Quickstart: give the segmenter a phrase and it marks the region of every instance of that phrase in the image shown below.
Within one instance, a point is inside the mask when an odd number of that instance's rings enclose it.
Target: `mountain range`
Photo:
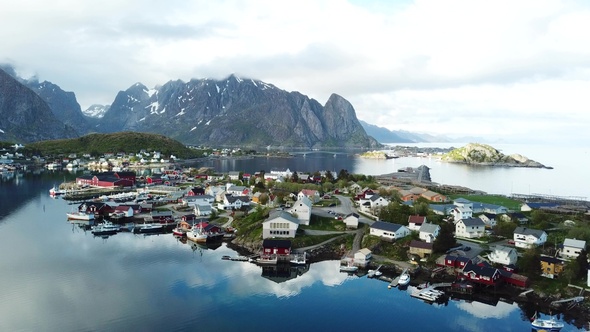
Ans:
[[[310,148],[334,147],[343,148],[377,148],[382,145],[378,142],[397,143],[443,141],[432,136],[400,131],[391,131],[358,120],[353,106],[344,98],[333,93],[324,105],[298,92],[288,92],[268,83],[251,79],[245,79],[232,75],[223,80],[195,79],[185,82],[179,80],[171,81],[151,89],[141,83],[137,83],[116,95],[111,105],[93,105],[82,111],[74,93],[62,90],[58,85],[47,81],[40,82],[36,77],[25,79],[19,77],[10,65],[0,65],[0,141],[11,140],[23,143],[51,139],[76,137],[94,132],[105,133],[132,131],[160,134],[190,145],[229,146],[276,146]],[[17,113],[13,105],[20,105]]]

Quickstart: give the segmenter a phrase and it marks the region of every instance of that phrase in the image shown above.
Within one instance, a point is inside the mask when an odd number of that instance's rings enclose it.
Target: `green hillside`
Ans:
[[[156,151],[160,152],[164,155],[174,155],[179,158],[190,158],[199,157],[202,152],[197,150],[190,149],[178,141],[169,138],[162,135],[134,132],[121,132],[110,134],[90,134],[79,138],[54,140],[31,143],[26,145],[27,150],[36,154],[47,156],[53,155],[54,156],[73,153],[80,154],[88,153],[94,156],[98,156],[107,153],[137,153],[142,150],[149,151]]]

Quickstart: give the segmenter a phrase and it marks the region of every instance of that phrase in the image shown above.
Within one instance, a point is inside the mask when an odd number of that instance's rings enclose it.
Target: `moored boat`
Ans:
[[[347,265],[341,265],[340,267],[340,271],[345,272],[356,272],[358,270],[358,266],[353,265],[350,261]]]
[[[160,224],[156,223],[151,223],[147,224],[146,223],[142,224],[136,224],[134,228],[133,229],[133,233],[158,233],[162,232],[163,228],[164,227]]]
[[[93,213],[89,213],[83,212],[77,211],[79,212],[74,212],[66,213],[68,219],[73,220],[83,220],[87,221],[90,220],[94,220],[95,217]]]
[[[306,263],[306,252],[301,253],[303,254],[294,254],[291,259],[290,262],[291,264],[298,265],[305,265]]]
[[[256,259],[255,262],[260,265],[276,265],[278,261],[278,259],[277,255],[263,255]]]
[[[91,232],[95,235],[110,235],[115,234],[120,231],[120,226],[108,221],[99,224],[91,228]]]
[[[177,225],[172,231],[173,235],[178,236],[186,236],[186,233],[190,231],[191,231],[191,225],[184,221],[182,221],[177,224]]]
[[[189,231],[186,234],[187,238],[190,240],[201,243],[208,242],[220,241],[223,239],[224,233],[218,226],[206,223],[207,222],[201,222],[196,225]]]
[[[66,194],[66,191],[58,188],[57,186],[53,186],[49,191],[50,196],[54,197],[57,196],[61,195]]]
[[[404,270],[400,276],[398,281],[398,285],[401,286],[407,286],[410,282],[410,276],[406,269]]]
[[[534,328],[549,331],[557,331],[561,330],[564,326],[564,324],[556,320],[555,317],[551,316],[551,318],[547,319],[539,318],[536,312],[530,325]]]

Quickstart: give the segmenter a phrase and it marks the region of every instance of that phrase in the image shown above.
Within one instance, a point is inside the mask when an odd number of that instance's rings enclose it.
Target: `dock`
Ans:
[[[400,276],[395,277],[390,283],[389,282],[388,289],[394,288],[392,287],[397,287],[399,283]]]

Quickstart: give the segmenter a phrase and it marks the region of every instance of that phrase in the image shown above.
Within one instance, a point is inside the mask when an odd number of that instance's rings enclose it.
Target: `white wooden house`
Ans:
[[[511,247],[497,245],[488,256],[488,259],[493,263],[505,265],[515,264],[518,258],[516,249]]]
[[[484,236],[485,232],[485,224],[481,219],[477,218],[468,218],[459,220],[455,224],[455,237],[472,238],[478,238]]]
[[[565,259],[574,259],[578,257],[581,251],[586,248],[586,241],[574,239],[566,238],[563,243],[563,246],[560,251],[560,256]]]
[[[311,216],[312,207],[312,203],[307,196],[300,196],[297,201],[293,203],[292,207],[287,211],[296,216],[299,221],[300,225],[309,225],[310,220]]]
[[[283,211],[273,218],[267,220],[262,223],[263,229],[263,239],[272,238],[274,237],[279,238],[294,238],[296,234],[299,224],[298,219],[292,216],[288,213]]]
[[[297,198],[300,199],[304,197],[305,197],[309,199],[311,203],[315,203],[319,202],[321,197],[320,196],[319,192],[316,190],[307,189],[303,189],[298,193]]]
[[[472,218],[473,215],[472,210],[469,206],[456,206],[451,212],[454,218],[455,223],[459,220],[465,219]]]
[[[407,236],[411,233],[410,229],[405,226],[398,224],[381,221],[375,221],[370,227],[370,235],[381,237],[392,240],[396,240]]]
[[[361,266],[366,266],[370,261],[372,257],[372,251],[367,248],[363,248],[359,250],[354,254],[354,265]]]
[[[439,233],[441,228],[439,225],[435,224],[427,223],[423,223],[421,227],[419,229],[419,238],[424,241],[428,243],[433,243],[434,241],[437,237]]]
[[[355,213],[351,213],[344,218],[343,221],[348,229],[357,229],[358,227],[359,219],[359,215]]]
[[[411,230],[415,231],[419,231],[421,226],[425,223],[427,222],[427,218],[424,216],[414,215],[410,215],[408,218],[408,228]]]
[[[546,242],[547,238],[547,234],[545,231],[523,227],[517,227],[514,232],[514,236],[515,246],[521,248],[530,248],[542,245]]]

